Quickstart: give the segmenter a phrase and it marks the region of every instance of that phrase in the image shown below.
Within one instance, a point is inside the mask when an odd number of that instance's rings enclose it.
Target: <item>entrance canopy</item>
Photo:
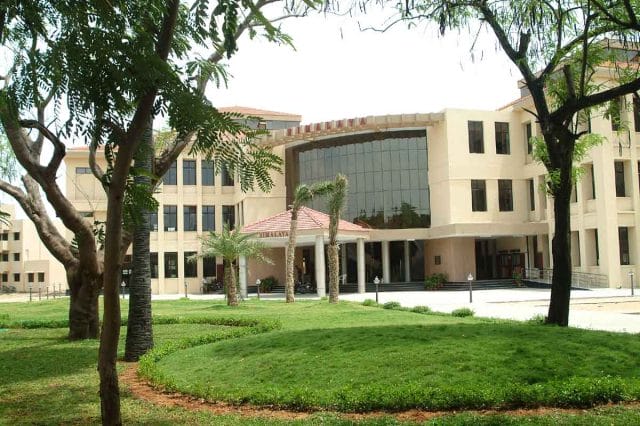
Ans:
[[[275,247],[285,247],[288,241],[291,222],[291,209],[242,227],[242,233],[253,233],[268,246]],[[296,241],[298,245],[314,245],[318,237],[322,236],[323,240],[328,239],[330,217],[326,214],[307,207],[301,207],[298,213]],[[344,220],[339,220],[337,239],[339,243],[355,242],[359,239],[369,239],[370,230]]]

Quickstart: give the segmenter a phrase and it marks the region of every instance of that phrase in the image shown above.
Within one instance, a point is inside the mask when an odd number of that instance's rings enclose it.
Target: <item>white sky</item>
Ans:
[[[502,51],[496,48],[492,37],[484,32],[476,45],[482,47],[474,52],[474,60],[470,52],[473,37],[466,33],[449,33],[441,38],[435,28],[408,28],[404,25],[397,25],[387,32],[361,31],[355,18],[316,15],[283,22],[283,29],[293,38],[296,50],[262,40],[245,38],[239,43],[240,50],[230,60],[229,69],[232,76],[227,89],[208,90],[208,97],[217,106],[237,105],[300,114],[306,123],[353,117],[399,113],[435,112],[447,108],[495,109],[519,97],[516,82],[520,75]],[[363,25],[381,27],[382,17],[376,16]]]

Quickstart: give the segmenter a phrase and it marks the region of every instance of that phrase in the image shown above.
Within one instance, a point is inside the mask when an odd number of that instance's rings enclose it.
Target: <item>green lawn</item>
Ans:
[[[553,328],[515,323],[419,314],[365,307],[346,303],[331,307],[325,302],[299,302],[293,305],[276,302],[249,302],[234,310],[218,302],[182,301],[154,302],[154,314],[167,317],[278,320],[283,327],[274,331],[217,342],[174,352],[161,359],[155,366],[173,385],[222,399],[267,401],[271,398],[284,405],[322,405],[335,408],[352,405],[356,410],[363,401],[393,400],[392,396],[405,394],[408,402],[419,396],[415,389],[428,388],[472,389],[501,388],[514,383],[540,387],[553,379],[561,381],[576,376],[592,379],[611,375],[619,385],[631,388],[639,372],[632,362],[640,347],[637,336]],[[99,421],[99,403],[96,372],[97,342],[66,342],[66,329],[12,329],[0,331],[0,424],[91,424]],[[319,412],[304,420],[290,421],[223,416],[156,406],[134,399],[123,389],[123,415],[126,424],[214,424],[218,425],[307,424],[353,424],[352,420],[331,412]],[[453,425],[468,424],[566,424],[579,425],[640,424],[640,411],[636,408],[608,407],[571,414],[552,412],[541,416],[485,415],[466,413],[439,417],[433,424]],[[39,319],[64,320],[66,316],[66,301],[56,301],[27,304],[0,304],[0,323]],[[155,326],[157,346],[228,332],[236,327],[202,324],[168,324]],[[380,425],[400,424],[393,417],[388,415],[360,423]]]

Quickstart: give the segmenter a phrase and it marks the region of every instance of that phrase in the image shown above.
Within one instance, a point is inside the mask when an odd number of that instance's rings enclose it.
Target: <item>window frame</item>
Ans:
[[[163,228],[165,232],[178,232],[177,221],[177,205],[163,205]],[[173,227],[168,225],[173,224]],[[171,231],[170,228],[174,228]]]
[[[486,212],[487,210],[486,182],[486,180],[478,180],[472,179],[471,182],[472,206],[472,212]]]
[[[513,192],[513,181],[509,179],[498,179],[498,191],[499,211],[504,212],[509,212],[514,211]]]
[[[172,162],[170,166],[167,170],[162,179],[164,185],[169,185],[173,186],[177,185],[177,160]]]
[[[510,155],[510,129],[509,122],[495,122],[494,125],[495,134],[496,150],[496,154],[503,155]]]
[[[178,266],[178,252],[164,252],[163,260],[164,262],[164,278],[178,278],[179,269]],[[174,271],[175,276],[169,274],[170,271]],[[173,261],[176,263],[172,266]]]
[[[188,186],[195,186],[196,184],[197,168],[195,159],[183,159],[182,164],[183,171],[183,175],[182,179],[183,181],[183,185]]]
[[[197,206],[193,205],[183,205],[183,232],[193,232],[197,231]]]
[[[468,120],[467,124],[468,128],[468,133],[469,153],[473,153],[482,154],[485,152],[484,147],[484,136],[483,121]]]

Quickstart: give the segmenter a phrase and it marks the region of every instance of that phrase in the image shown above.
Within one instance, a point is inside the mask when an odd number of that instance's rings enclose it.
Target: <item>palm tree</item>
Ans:
[[[273,262],[262,253],[266,247],[261,241],[254,239],[255,234],[243,234],[236,230],[230,230],[229,225],[225,226],[220,234],[210,232],[208,237],[202,238],[202,244],[201,253],[196,257],[222,257],[224,265],[224,280],[228,306],[237,306],[238,302],[236,278],[235,268],[237,259],[241,256],[248,258],[252,258],[269,263]],[[191,262],[196,258],[190,258]]]
[[[348,185],[348,181],[346,176],[339,173],[331,184],[329,188],[327,205],[330,217],[329,230],[328,260],[329,270],[329,303],[338,303],[339,285],[339,258],[337,240],[338,226],[341,214],[345,204]]]
[[[286,260],[286,276],[285,291],[286,303],[292,303],[295,301],[294,290],[294,284],[295,280],[294,273],[294,268],[295,252],[297,233],[297,225],[298,215],[300,208],[309,203],[315,195],[322,195],[327,193],[330,189],[331,182],[323,182],[309,186],[305,184],[299,184],[294,193],[293,202],[291,205],[291,216],[289,238],[287,245]]]

